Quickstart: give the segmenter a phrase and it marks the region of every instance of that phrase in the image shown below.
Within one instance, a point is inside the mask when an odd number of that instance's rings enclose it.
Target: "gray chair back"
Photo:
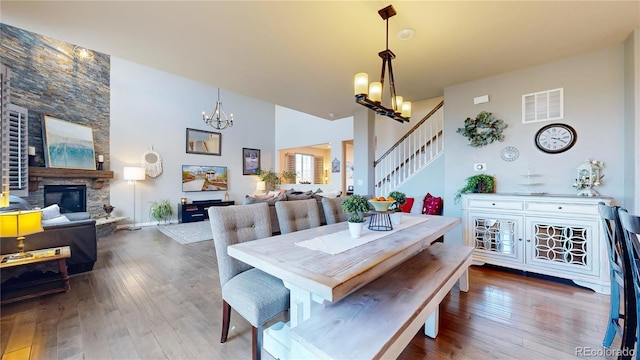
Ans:
[[[321,200],[327,224],[332,224],[346,221],[350,216],[350,214],[343,211],[342,204],[348,197],[338,197],[336,198],[323,198]]]
[[[258,204],[230,206],[224,207],[213,206],[209,207],[208,212],[218,264],[221,286],[236,275],[252,268],[252,267],[242,262],[231,257],[227,253],[227,247],[231,245],[263,238],[271,237],[271,226],[268,205],[265,203],[256,203]]]
[[[315,199],[310,199],[306,200],[286,201],[276,202],[275,207],[281,233],[284,234],[320,226],[321,222],[317,202]]]

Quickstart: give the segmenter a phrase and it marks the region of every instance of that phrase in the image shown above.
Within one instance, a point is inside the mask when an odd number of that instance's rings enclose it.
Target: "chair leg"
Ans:
[[[257,327],[252,327],[252,360],[261,360],[262,344],[262,328],[261,326]]]
[[[223,300],[223,309],[222,307],[223,317],[222,328],[221,341],[219,342],[223,343],[226,342],[229,330],[230,322],[231,311],[231,307],[227,302]]]

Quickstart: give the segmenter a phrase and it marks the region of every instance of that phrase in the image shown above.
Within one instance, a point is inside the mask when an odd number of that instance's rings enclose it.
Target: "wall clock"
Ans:
[[[538,149],[546,153],[553,154],[561,153],[573,147],[577,139],[577,135],[575,129],[568,125],[559,123],[554,123],[543,127],[535,134],[535,144]]]

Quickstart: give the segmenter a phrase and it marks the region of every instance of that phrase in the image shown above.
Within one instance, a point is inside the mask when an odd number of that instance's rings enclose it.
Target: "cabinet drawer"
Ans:
[[[577,204],[555,203],[531,202],[526,202],[526,210],[544,213],[559,213],[574,214],[597,215],[599,214],[598,207],[591,204]]]
[[[496,200],[482,199],[467,199],[467,208],[491,208],[503,210],[523,210],[523,201]]]

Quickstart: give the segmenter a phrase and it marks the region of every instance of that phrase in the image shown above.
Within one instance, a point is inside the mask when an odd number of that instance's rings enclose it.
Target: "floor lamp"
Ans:
[[[136,227],[136,218],[135,201],[136,203],[135,194],[135,188],[136,182],[145,179],[145,168],[141,167],[124,167],[123,172],[123,179],[128,181],[133,184],[133,225],[127,229],[131,231],[134,230],[138,230],[142,227]]]

